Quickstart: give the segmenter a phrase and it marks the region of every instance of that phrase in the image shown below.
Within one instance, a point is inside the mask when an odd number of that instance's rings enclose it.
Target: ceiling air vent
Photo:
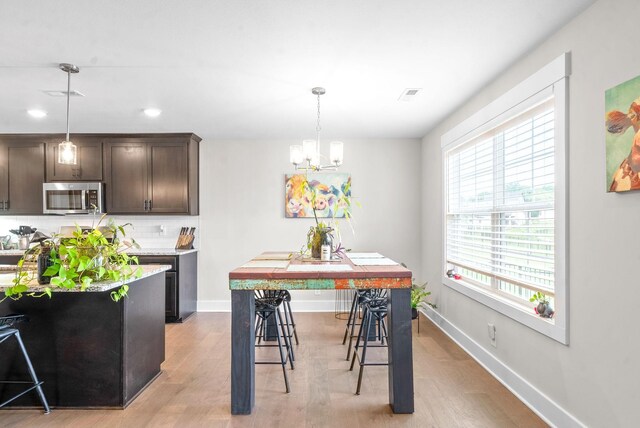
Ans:
[[[63,90],[44,90],[43,92],[48,95],[50,96],[57,97],[66,97],[67,95],[67,91]],[[76,96],[79,97],[85,97],[85,95],[84,94],[80,92],[75,90],[71,90],[68,94],[72,97]]]
[[[407,101],[412,101],[415,97],[422,89],[420,88],[406,88],[402,93],[398,99],[400,101],[409,102]]]

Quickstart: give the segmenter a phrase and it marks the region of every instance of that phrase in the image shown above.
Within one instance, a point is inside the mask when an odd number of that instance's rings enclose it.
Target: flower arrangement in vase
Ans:
[[[344,254],[345,250],[342,246],[339,225],[334,213],[338,210],[332,211],[331,224],[320,221],[318,221],[317,211],[319,202],[317,191],[310,186],[305,175],[305,180],[303,183],[303,189],[306,197],[310,202],[314,215],[315,225],[311,226],[307,234],[307,240],[306,247],[300,252],[310,254],[313,259],[320,259],[321,253],[321,248],[324,243],[331,246],[331,254],[339,255]],[[351,220],[352,216],[351,213],[352,203],[350,193],[350,188],[351,184],[349,180],[346,184],[340,197],[338,197],[337,204],[343,209],[345,218],[353,231]],[[337,236],[338,242],[336,243],[334,232]]]

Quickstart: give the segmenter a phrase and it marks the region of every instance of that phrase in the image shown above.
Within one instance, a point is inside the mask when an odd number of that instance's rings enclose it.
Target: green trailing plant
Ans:
[[[437,305],[427,301],[427,297],[431,295],[431,292],[426,289],[428,283],[426,281],[424,284],[420,285],[413,283],[411,288],[411,292],[410,303],[412,309],[416,309],[419,307],[424,307],[426,304],[436,310]]]
[[[39,245],[27,250],[19,262],[13,286],[5,290],[5,296],[2,300],[9,298],[16,300],[26,295],[32,297],[52,296],[52,289],[59,288],[86,290],[93,282],[105,280],[124,281],[134,277],[139,278],[142,274],[141,268],[134,268],[138,263],[137,257],[127,255],[126,250],[132,247],[140,248],[134,240],[119,240],[126,236],[125,228],[131,224],[117,225],[111,219],[105,228],[98,227],[107,215],[103,215],[97,225],[90,230],[84,232],[78,225],[71,238],[57,236],[50,240],[44,241]],[[26,264],[44,251],[49,252],[49,265],[42,275],[50,278],[49,285],[43,288],[43,292],[28,292],[30,282],[35,280],[37,275],[34,270],[26,270]],[[129,288],[125,283],[109,294],[115,303],[126,296]]]

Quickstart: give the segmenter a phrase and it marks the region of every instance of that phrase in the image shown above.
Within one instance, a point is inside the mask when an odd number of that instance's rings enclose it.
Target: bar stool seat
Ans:
[[[31,386],[13,396],[0,404],[0,408],[5,406],[20,397],[35,389],[43,406],[45,415],[51,412],[47,401],[41,386],[43,382],[39,381],[20,335],[18,329],[11,327],[17,322],[25,320],[25,315],[10,315],[6,316],[0,316],[0,344],[12,337],[15,338],[21,351],[32,381],[0,381],[0,384],[23,384]]]

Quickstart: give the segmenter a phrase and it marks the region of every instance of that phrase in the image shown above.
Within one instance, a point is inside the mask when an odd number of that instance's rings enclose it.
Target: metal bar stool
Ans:
[[[296,327],[295,321],[293,317],[293,314],[290,303],[291,301],[291,296],[289,290],[282,290],[284,298],[283,301],[283,305],[286,325],[291,327],[292,329],[296,345],[299,345],[299,342]]]
[[[283,297],[279,295],[272,298],[273,294],[268,292],[255,291],[255,311],[256,317],[255,336],[257,341],[255,347],[279,347],[280,361],[256,361],[255,364],[278,364],[282,366],[285,383],[286,391],[288,394],[290,390],[286,368],[288,361],[291,369],[294,370],[293,359],[293,353],[290,341],[290,333],[286,330],[279,307],[283,302]],[[265,324],[270,317],[275,317],[277,345],[264,344],[260,344],[260,340],[264,332]],[[277,331],[278,326],[281,328]]]
[[[290,304],[291,296],[288,290],[256,290],[254,293],[256,299],[281,299],[284,315],[284,324],[287,330],[287,335],[289,339],[288,344],[292,344],[294,338],[297,346],[299,344],[297,334],[295,323]],[[258,345],[263,340],[275,340],[274,330],[277,335],[277,324],[273,319],[265,324],[264,320],[257,318],[256,323],[257,331],[261,332],[258,338]],[[294,348],[290,346],[289,350],[290,358],[295,361]]]
[[[385,340],[388,336],[385,320],[388,312],[388,299],[386,294],[378,294],[371,297],[364,297],[362,303],[364,309],[363,320],[360,326],[359,332],[354,349],[350,367],[351,372],[354,367],[356,358],[358,358],[360,367],[356,392],[356,395],[360,395],[364,366],[385,366],[389,363],[366,363],[366,357],[367,349],[371,347],[387,347]],[[370,334],[373,321],[379,323],[378,335],[379,345],[371,345],[369,342],[371,338]],[[361,340],[363,341],[362,350],[362,356],[357,355]]]
[[[386,290],[372,289],[362,289],[360,290],[356,290],[351,307],[350,313],[343,338],[343,346],[346,342],[346,339],[349,338],[349,343],[346,358],[345,358],[348,362],[352,356],[351,352],[353,343],[353,339],[359,337],[355,332],[356,326],[361,326],[362,323],[356,322],[362,313],[362,319],[364,318],[363,307],[363,302],[373,297],[386,295]]]
[[[0,344],[4,342],[11,337],[15,337],[25,361],[32,381],[0,381],[3,384],[30,384],[31,386],[0,404],[0,408],[31,391],[35,389],[44,408],[45,415],[51,412],[47,401],[41,386],[43,382],[38,380],[37,376],[31,362],[18,330],[10,327],[14,324],[25,319],[24,315],[9,315],[0,317]]]

